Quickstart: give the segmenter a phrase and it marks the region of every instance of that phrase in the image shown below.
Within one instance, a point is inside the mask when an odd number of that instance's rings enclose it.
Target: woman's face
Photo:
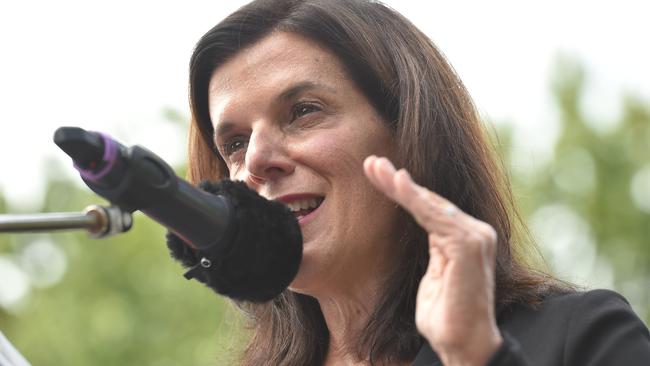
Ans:
[[[397,207],[373,189],[363,174],[362,164],[365,157],[372,154],[394,158],[394,142],[384,122],[352,80],[347,75],[339,61],[332,53],[307,39],[291,33],[275,32],[237,54],[213,73],[209,88],[210,115],[215,131],[215,143],[229,170],[231,179],[242,180],[264,197],[286,203],[298,218],[304,241],[303,261],[298,274],[290,288],[295,291],[310,294],[333,289],[348,289],[354,291],[355,283],[367,284],[367,278],[378,278],[390,268],[396,243]]]

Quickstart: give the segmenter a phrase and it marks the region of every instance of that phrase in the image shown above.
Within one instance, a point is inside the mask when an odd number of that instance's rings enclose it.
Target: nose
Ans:
[[[245,177],[241,177],[249,186],[254,187],[262,185],[269,181],[273,181],[290,174],[295,170],[295,166],[288,153],[285,139],[281,130],[276,126],[270,124],[260,123],[253,130],[250,136],[245,157]]]

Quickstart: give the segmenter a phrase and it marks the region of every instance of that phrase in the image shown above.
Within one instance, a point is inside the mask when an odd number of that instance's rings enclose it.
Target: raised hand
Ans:
[[[502,341],[495,319],[494,308],[494,274],[497,239],[495,230],[488,224],[465,213],[443,197],[415,183],[404,169],[397,171],[388,159],[371,156],[364,161],[364,172],[376,188],[407,210],[428,234],[430,259],[428,267],[419,287],[416,306],[416,324],[419,330],[447,366],[458,365],[485,365]]]

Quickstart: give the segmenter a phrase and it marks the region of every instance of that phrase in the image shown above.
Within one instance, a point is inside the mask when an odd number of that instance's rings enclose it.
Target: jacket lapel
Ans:
[[[424,341],[422,346],[415,359],[412,366],[442,366],[442,364],[435,352],[433,351],[428,342]]]

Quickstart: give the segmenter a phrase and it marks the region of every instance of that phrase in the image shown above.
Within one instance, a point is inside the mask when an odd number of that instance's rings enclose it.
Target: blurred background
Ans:
[[[385,1],[415,23],[441,48],[466,84],[486,122],[496,131],[495,141],[506,162],[519,204],[549,266],[557,276],[589,288],[612,288],[624,294],[647,325],[650,320],[650,83],[647,15],[650,9],[646,2],[549,1],[533,4],[514,1],[392,1]],[[105,203],[84,186],[64,154],[51,142],[55,128],[68,124],[105,132],[126,144],[141,144],[165,158],[183,176],[185,168],[188,112],[187,99],[187,67],[192,48],[201,35],[245,1],[125,2],[100,3],[64,0],[8,2],[0,6],[0,214],[79,211],[90,204]],[[170,260],[164,242],[164,229],[139,214],[130,233],[106,240],[91,240],[83,233],[0,235],[0,329],[34,365],[227,365],[244,339],[243,322],[231,304],[193,281],[184,280],[180,266]]]

